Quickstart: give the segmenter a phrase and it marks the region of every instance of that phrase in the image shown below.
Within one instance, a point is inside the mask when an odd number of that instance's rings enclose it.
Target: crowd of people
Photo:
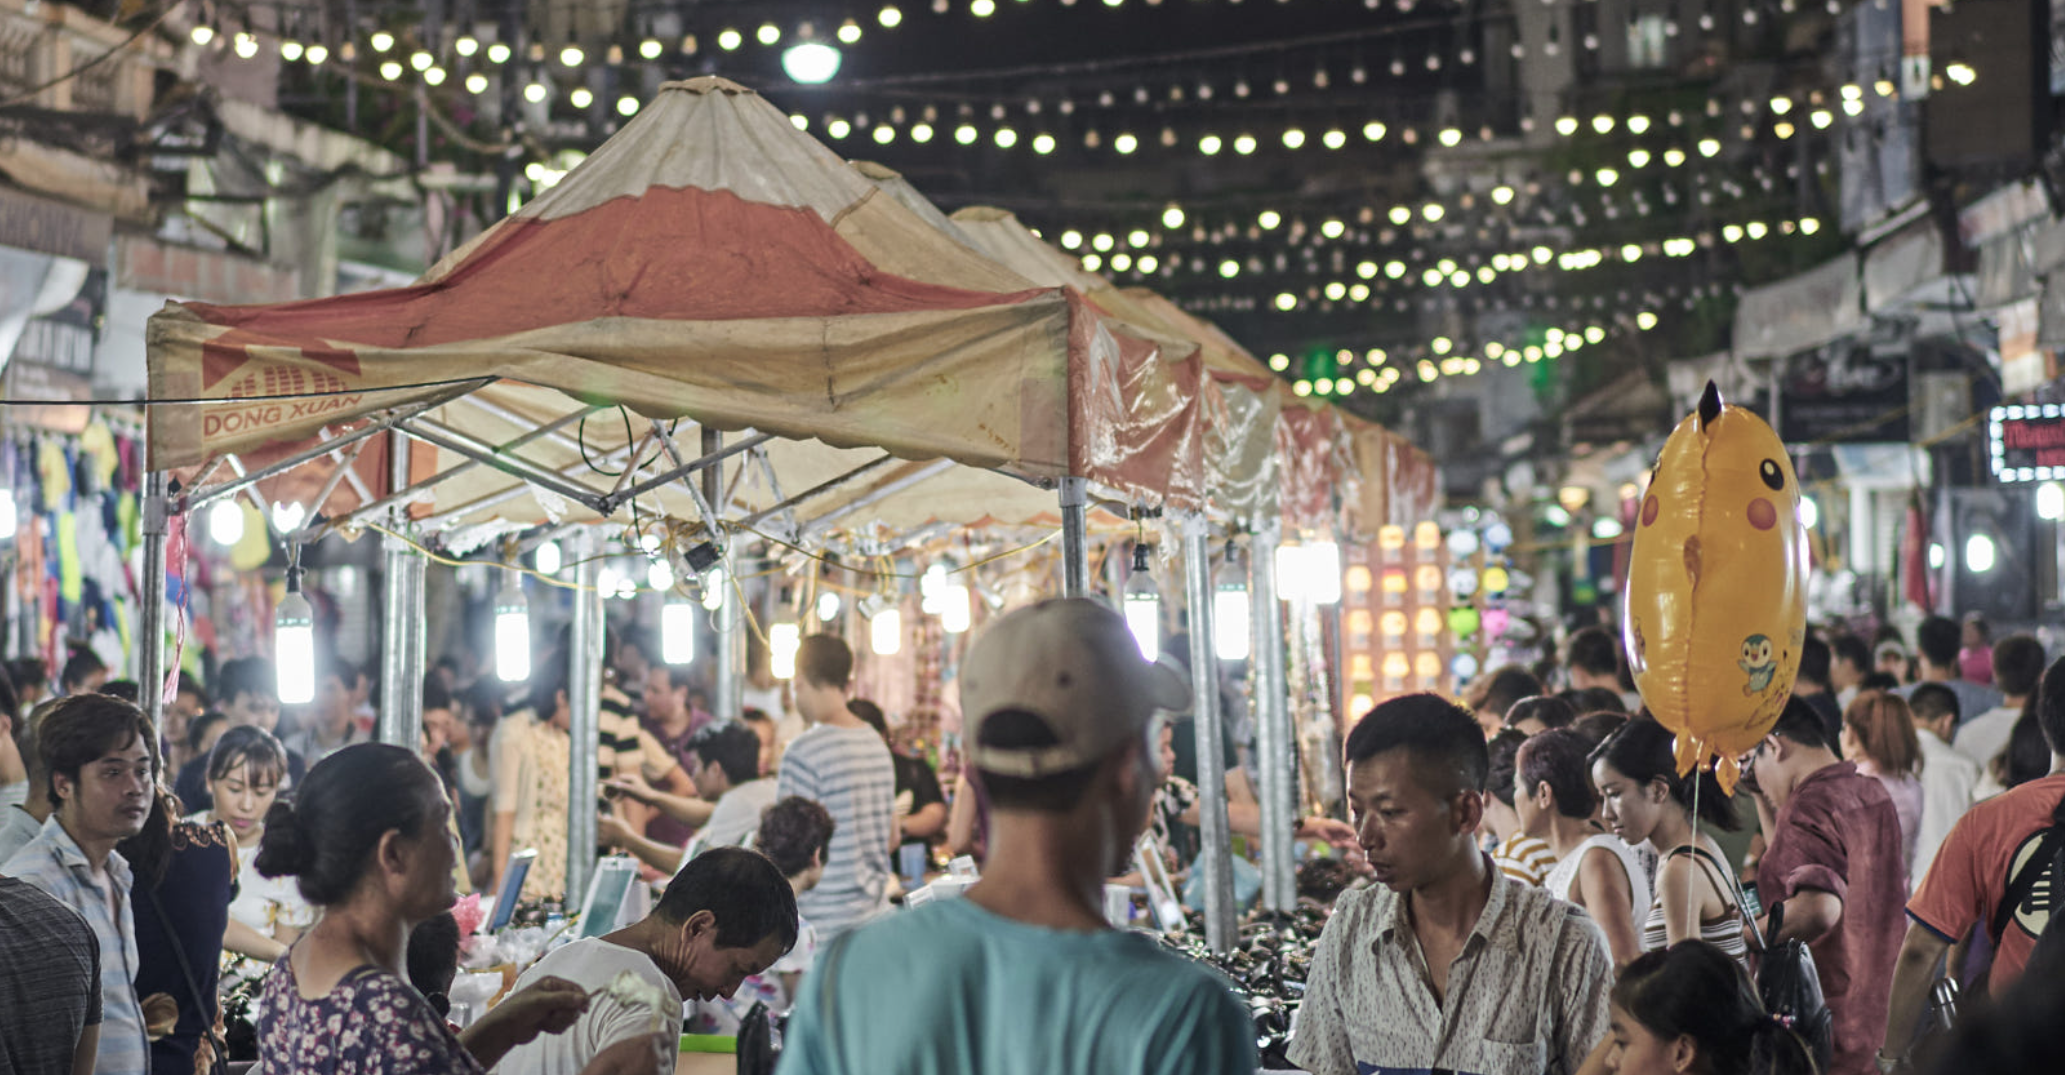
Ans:
[[[1121,617],[1094,601],[1047,601],[990,623],[958,668],[965,762],[949,797],[928,761],[894,746],[890,717],[853,693],[853,653],[829,634],[804,638],[786,685],[755,675],[757,707],[720,721],[687,671],[655,661],[631,632],[611,636],[599,743],[600,843],[632,855],[663,894],[645,919],[550,950],[463,1031],[444,1021],[463,938],[450,908],[459,892],[497,893],[522,850],[526,901],[558,901],[565,890],[572,752],[564,638],[516,695],[444,661],[423,683],[423,737],[414,750],[374,742],[369,677],[334,657],[321,664],[314,702],[282,713],[270,664],[256,657],[225,661],[208,680],[184,674],[156,720],[88,657],[62,668],[47,699],[42,669],[14,666],[0,708],[0,1011],[0,1070],[209,1073],[230,1057],[221,997],[239,986],[256,992],[251,1043],[265,1071],[590,1073],[667,1071],[681,1026],[734,1033],[757,1005],[788,1012],[783,1071],[1254,1071],[1249,1018],[1214,976],[1134,932],[1109,929],[1103,890],[1134,873],[1143,836],[1179,870],[1195,851],[1198,793],[1186,675],[1141,660]],[[1709,772],[1680,773],[1674,735],[1641,711],[1608,628],[1574,631],[1554,668],[1501,667],[1479,678],[1462,704],[1430,694],[1398,697],[1353,720],[1343,740],[1347,820],[1303,817],[1298,835],[1339,849],[1362,879],[1333,901],[1292,1037],[1291,1059],[1317,1075],[1436,1069],[1491,1075],[1673,1072],[1868,1075],[1983,1046],[1945,1015],[1940,979],[1982,984],[2002,1005],[1966,1020],[2006,1018],[2047,925],[2065,801],[2065,672],[2030,635],[1987,641],[1980,624],[1924,621],[1911,664],[1903,639],[1809,638],[1795,691],[1730,795]],[[1765,953],[1795,941],[1810,951],[1826,1006],[1826,1030],[1766,1010],[1753,980]],[[966,850],[984,863],[966,897],[893,913],[895,899],[935,861]],[[1259,813],[1238,742],[1227,744],[1226,812],[1235,834],[1259,835]]]

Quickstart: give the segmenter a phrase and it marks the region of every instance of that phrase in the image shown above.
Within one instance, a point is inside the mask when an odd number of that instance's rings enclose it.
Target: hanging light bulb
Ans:
[[[1983,574],[1991,571],[1997,563],[1997,551],[1995,543],[1990,536],[1983,534],[1973,534],[1968,539],[1966,545],[1966,566],[1973,574]]]
[[[277,672],[277,693],[281,704],[296,705],[312,702],[315,691],[315,659],[313,635],[313,609],[301,591],[298,549],[289,557],[292,563],[288,570],[285,596],[276,608],[274,650]]]
[[[2057,521],[2065,518],[2065,486],[2057,482],[2046,482],[2037,487],[2035,493],[2035,511],[2039,518],[2048,521]],[[0,538],[11,536],[13,529],[12,523],[13,511],[11,496],[0,502],[0,510],[5,512],[0,518]]]
[[[211,538],[219,545],[226,547],[234,546],[242,540],[245,530],[245,521],[242,507],[232,499],[224,499],[216,502],[209,512],[208,521],[208,531]]]
[[[949,582],[941,590],[939,615],[941,630],[948,634],[958,635],[967,632],[972,626],[971,592],[968,586],[959,582]]]
[[[530,628],[527,601],[522,590],[519,576],[513,571],[507,573],[504,585],[497,595],[494,610],[495,665],[498,678],[504,682],[518,682],[530,679],[531,668]]]
[[[558,575],[563,565],[562,550],[556,541],[545,541],[538,546],[534,554],[534,566],[539,573],[549,576]]]
[[[899,653],[903,631],[900,609],[892,605],[877,611],[869,620],[871,648],[876,655],[888,656]]]
[[[18,512],[13,490],[9,488],[0,488],[0,541],[11,540],[16,534],[18,526]]]
[[[661,621],[661,654],[663,663],[677,666],[691,663],[695,655],[695,622],[698,612],[694,603],[675,594],[662,606]]]
[[[816,602],[816,611],[818,619],[822,622],[830,622],[838,617],[842,603],[839,595],[835,592],[827,590],[820,593]]]
[[[1145,660],[1154,661],[1159,655],[1160,609],[1162,605],[1159,590],[1151,574],[1148,544],[1136,542],[1133,549],[1131,572],[1124,589],[1122,605],[1124,618]]]
[[[274,505],[272,518],[275,529],[283,534],[290,533],[299,528],[306,517],[306,509],[297,502],[286,502]]]
[[[663,593],[673,590],[676,580],[676,575],[672,565],[665,557],[654,559],[648,569],[648,585],[650,589]]]
[[[723,606],[725,591],[729,584],[728,574],[722,566],[713,568],[703,576],[701,586],[702,604],[706,610],[717,611]]]
[[[1215,576],[1213,608],[1213,624],[1215,651],[1218,658],[1225,661],[1247,660],[1251,651],[1252,624],[1250,618],[1250,603],[1245,574],[1239,570],[1233,549],[1229,542],[1227,559]]]

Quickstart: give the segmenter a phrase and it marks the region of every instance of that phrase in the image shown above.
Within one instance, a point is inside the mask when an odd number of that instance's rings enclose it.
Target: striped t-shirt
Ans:
[[[1534,887],[1541,887],[1557,862],[1557,857],[1549,844],[1542,840],[1516,831],[1490,852],[1492,860],[1504,875]]]
[[[895,824],[895,784],[893,758],[880,736],[869,727],[846,728],[823,725],[812,727],[790,744],[780,763],[777,799],[799,796],[820,802],[836,822],[820,884],[799,898],[799,910],[816,928],[826,943],[886,908],[886,891],[892,868],[890,846]]]

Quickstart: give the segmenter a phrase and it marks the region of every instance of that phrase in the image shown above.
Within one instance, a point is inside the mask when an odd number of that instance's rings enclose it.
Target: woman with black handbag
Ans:
[[[222,941],[234,888],[237,847],[224,825],[178,821],[180,801],[161,785],[142,832],[117,846],[134,870],[135,888],[131,894],[138,958],[135,990],[143,1005],[151,1037],[151,1075],[208,1075],[226,1060],[216,1028],[219,1012],[217,989]]]

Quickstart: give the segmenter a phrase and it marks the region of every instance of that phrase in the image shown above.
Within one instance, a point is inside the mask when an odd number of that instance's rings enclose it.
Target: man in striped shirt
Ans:
[[[140,832],[151,809],[156,783],[155,732],[148,718],[133,704],[107,695],[87,694],[65,697],[38,722],[37,741],[40,765],[55,810],[34,839],[0,867],[0,873],[25,881],[78,912],[93,932],[100,954],[101,1025],[94,1071],[103,1075],[147,1075],[150,1064],[144,1017],[133,985],[138,959],[131,902],[132,874],[115,844]]]
[[[796,708],[810,727],[789,746],[780,764],[777,800],[797,795],[821,803],[836,821],[821,883],[799,899],[799,908],[825,943],[887,909],[887,886],[892,870],[892,850],[900,838],[895,813],[894,760],[881,737],[847,708],[853,658],[845,642],[824,634],[803,639],[797,654],[793,686]]]

